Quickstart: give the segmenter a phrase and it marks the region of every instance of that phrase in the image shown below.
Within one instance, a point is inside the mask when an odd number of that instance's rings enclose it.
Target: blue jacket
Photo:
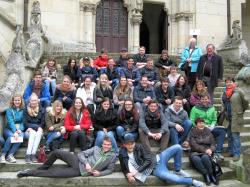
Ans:
[[[44,82],[46,81],[43,81],[40,95],[40,102],[42,102],[46,101],[50,102],[50,96],[49,85]],[[26,88],[24,92],[23,97],[25,101],[25,103],[28,103],[30,96],[31,95],[33,91],[34,81],[31,81]]]
[[[198,65],[200,58],[202,54],[202,52],[201,48],[200,48],[196,46],[191,56],[192,61],[191,66],[191,72],[196,72],[197,70]],[[181,67],[186,61],[189,57],[190,53],[189,52],[189,47],[186,47],[183,51],[181,55],[181,61],[179,65],[179,68],[181,68]]]
[[[139,85],[135,87],[133,93],[134,102],[138,102],[143,103],[143,99],[147,97],[148,96],[149,96],[153,99],[156,99],[155,93],[153,87],[149,87],[145,88],[141,87],[141,85]]]
[[[9,108],[6,110],[6,114],[7,126],[5,126],[9,129],[14,133],[18,130],[24,131],[25,127],[24,129],[23,116],[23,111],[25,110],[21,109],[18,110],[14,108]],[[19,129],[16,128],[16,124],[19,124]]]

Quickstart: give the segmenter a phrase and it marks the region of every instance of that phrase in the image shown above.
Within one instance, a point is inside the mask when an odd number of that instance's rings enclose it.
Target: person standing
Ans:
[[[189,85],[192,90],[196,80],[196,74],[199,61],[202,54],[202,52],[201,48],[196,45],[197,43],[196,39],[195,38],[191,38],[190,40],[189,47],[186,47],[183,51],[181,55],[181,63],[179,64],[179,68],[184,71],[185,71],[185,73],[188,78]]]
[[[223,62],[222,57],[216,54],[215,51],[215,46],[212,44],[208,44],[206,48],[207,54],[205,54],[200,58],[197,69],[197,78],[204,81],[207,87],[209,95],[210,95],[211,99],[212,103],[213,102],[213,98],[214,92],[215,87],[218,86],[218,80],[222,80],[223,78],[223,70],[224,70],[223,66]]]

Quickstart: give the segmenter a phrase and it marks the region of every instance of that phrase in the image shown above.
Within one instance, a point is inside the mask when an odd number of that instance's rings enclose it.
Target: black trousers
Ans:
[[[67,151],[60,150],[56,149],[58,150],[52,151],[47,160],[40,168],[41,169],[31,170],[30,173],[31,175],[37,177],[44,177],[59,178],[63,178],[76,177],[82,175],[80,174],[79,165],[79,161],[77,156]],[[59,159],[63,161],[67,164],[67,167],[63,168],[55,168],[51,167],[53,164],[57,159]]]
[[[78,131],[79,130],[75,130],[71,132],[70,135],[70,152],[74,152],[75,150],[76,145],[77,147],[77,141],[79,144],[81,152],[82,150],[83,152],[86,148],[86,144],[87,140],[86,135],[84,130]]]
[[[193,165],[200,173],[204,175],[207,174],[212,174],[213,170],[212,169],[212,165],[211,161],[210,156],[206,154],[201,154],[203,155],[192,155],[191,158],[190,158]]]

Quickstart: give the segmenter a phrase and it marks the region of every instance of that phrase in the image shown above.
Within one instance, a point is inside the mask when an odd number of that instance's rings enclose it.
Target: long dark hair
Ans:
[[[186,76],[182,75],[180,75],[177,80],[175,86],[176,87],[181,87],[180,83],[179,82],[180,78],[184,78],[185,82],[186,83],[182,86],[185,87],[188,85],[188,81]]]
[[[134,122],[138,122],[139,120],[139,111],[135,106],[133,100],[131,98],[127,98],[126,100],[125,98],[124,104],[120,113],[119,118],[122,122],[123,121],[125,120],[125,115],[127,111],[126,111],[125,107],[125,103],[128,101],[132,102],[133,107],[132,108],[132,113]]]
[[[70,115],[71,119],[73,119],[75,122],[77,118],[76,113],[75,105],[75,101],[78,99],[80,100],[82,104],[82,108],[80,109],[81,113],[82,111],[87,109],[86,106],[85,106],[83,101],[82,98],[78,97],[77,96],[74,100],[72,105],[69,111],[70,111]]]
[[[69,58],[68,61],[67,66],[68,64],[68,68],[71,68],[71,61],[74,60],[75,62],[75,66],[72,68],[75,69],[77,68],[77,63],[76,59],[72,58]]]

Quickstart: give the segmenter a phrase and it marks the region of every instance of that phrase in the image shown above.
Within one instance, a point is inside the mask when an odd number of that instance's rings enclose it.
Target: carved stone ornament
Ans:
[[[42,29],[41,20],[41,15],[40,4],[37,0],[33,4],[31,14],[30,22],[30,26],[28,29],[29,38],[25,45],[23,34],[23,30],[22,26],[18,25],[16,29],[16,35],[12,43],[12,48],[11,53],[6,62],[6,72],[8,76],[6,78],[3,85],[0,88],[0,110],[2,111],[6,109],[9,105],[12,96],[16,93],[22,93],[26,85],[25,78],[30,78],[31,74],[27,68],[35,68],[40,60],[43,54],[43,38],[44,34]]]
[[[191,20],[193,17],[193,13],[189,12],[181,12],[171,15],[170,19],[174,21],[185,20]]]
[[[127,9],[127,10],[133,14],[140,14],[143,9],[143,0],[124,0],[124,5]]]

